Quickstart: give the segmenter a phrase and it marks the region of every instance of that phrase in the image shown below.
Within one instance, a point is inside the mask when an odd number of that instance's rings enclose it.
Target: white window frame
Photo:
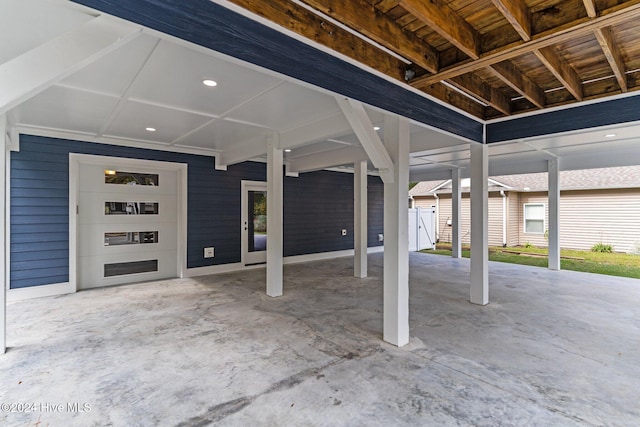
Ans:
[[[531,234],[544,235],[546,228],[546,203],[523,203],[523,232],[526,234]],[[543,215],[542,219],[543,225],[542,232],[527,231],[527,206],[542,206],[543,210]],[[535,221],[539,221],[539,218],[529,220]]]

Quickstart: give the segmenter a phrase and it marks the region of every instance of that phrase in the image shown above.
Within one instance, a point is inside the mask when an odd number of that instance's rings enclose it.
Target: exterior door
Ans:
[[[242,186],[242,227],[241,231],[242,239],[242,260],[245,265],[257,264],[266,262],[267,228],[267,198],[266,183],[262,182],[247,181],[243,181]]]
[[[117,159],[105,158],[104,163],[80,163],[77,220],[78,240],[78,288],[83,289],[176,277],[178,273],[177,247],[178,243],[178,196],[177,171],[145,168],[143,160],[136,166],[118,166]]]

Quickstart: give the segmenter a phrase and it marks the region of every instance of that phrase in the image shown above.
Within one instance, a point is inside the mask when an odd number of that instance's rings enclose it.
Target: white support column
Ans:
[[[455,169],[451,171],[452,195],[452,258],[461,258],[462,254],[461,239],[461,229],[460,225],[461,215],[461,182],[460,169]]]
[[[561,270],[560,253],[559,230],[560,226],[559,222],[560,208],[559,163],[559,159],[548,160],[548,213],[549,217],[548,232],[548,268],[551,270]]]
[[[384,182],[384,259],[383,282],[384,317],[383,340],[400,347],[409,342],[409,297],[408,210],[409,158],[409,120],[405,118],[393,117],[386,117],[384,125],[384,144],[394,165],[392,182]]]
[[[368,268],[367,261],[367,251],[368,247],[367,234],[368,225],[367,220],[367,193],[368,189],[367,180],[367,160],[354,163],[354,277],[363,278],[367,277],[367,272]]]
[[[471,271],[470,302],[474,304],[485,305],[489,303],[488,268],[488,145],[478,143],[471,143],[471,251]]]
[[[7,285],[4,279],[6,276],[6,229],[5,225],[7,208],[5,194],[7,182],[6,181],[7,137],[7,121],[5,115],[0,115],[0,238],[0,272],[0,277],[2,277],[2,288],[0,291],[0,354],[6,353],[6,323]]]
[[[283,295],[283,179],[283,151],[279,147],[279,137],[277,134],[267,140],[267,230],[268,230],[266,262],[266,292],[268,296],[277,297]]]

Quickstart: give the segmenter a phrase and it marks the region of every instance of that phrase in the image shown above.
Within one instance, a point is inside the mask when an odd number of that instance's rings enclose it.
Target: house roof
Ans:
[[[611,189],[622,188],[640,188],[640,165],[630,167],[621,167],[565,171],[560,171],[560,189],[564,191],[573,190]],[[529,191],[533,192],[540,191],[547,191],[548,187],[547,173],[534,173],[532,174],[522,174],[491,177],[489,183],[489,191],[507,190],[512,191]],[[435,193],[451,193],[450,180],[426,181],[419,183],[408,193],[412,196],[429,196]],[[462,180],[462,192],[469,192],[468,180]]]

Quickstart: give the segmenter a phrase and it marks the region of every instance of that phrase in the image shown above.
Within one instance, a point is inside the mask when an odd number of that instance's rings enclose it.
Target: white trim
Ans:
[[[106,160],[116,165],[128,167],[142,167],[177,171],[177,200],[178,204],[177,217],[178,228],[177,233],[177,257],[176,261],[178,277],[185,277],[187,261],[187,220],[188,168],[187,164],[171,162],[116,157],[69,153],[69,281],[74,290],[77,291],[77,246],[78,242],[77,235],[77,212],[79,185],[79,167],[80,163],[91,164],[102,164]]]
[[[532,202],[530,203],[523,203],[523,234],[544,235],[547,226],[546,222],[547,208],[546,204],[542,202]],[[527,206],[543,206],[543,215],[542,219],[543,223],[543,232],[535,232],[527,231],[526,226],[527,222],[526,209]],[[541,219],[529,219],[532,221],[538,221]]]
[[[187,269],[184,277],[188,278],[226,273],[265,268],[267,264],[261,264],[245,266],[242,262],[238,263],[234,263],[203,267],[191,268]],[[285,265],[332,259],[350,256],[354,256],[354,249],[344,250],[294,256],[284,257],[283,264]],[[380,253],[384,251],[384,246],[368,247],[367,253]]]
[[[104,144],[134,148],[138,148],[149,149],[159,151],[198,155],[218,158],[221,151],[212,149],[174,145],[146,140],[140,140],[111,137],[97,136],[93,134],[86,133],[62,129],[49,128],[29,125],[16,125],[15,130],[21,134],[73,140],[83,142]]]
[[[68,282],[62,283],[37,286],[7,290],[7,298],[8,302],[17,301],[35,298],[68,294],[76,292],[75,286]],[[267,264],[262,264],[245,266],[241,263],[232,263],[212,266],[191,268],[186,268],[181,277],[188,278],[242,271],[265,268]],[[321,253],[284,257],[284,265],[301,263],[345,257],[354,255],[354,250],[344,250]],[[368,253],[380,253],[384,251],[384,246],[368,247]]]
[[[44,285],[13,289],[7,290],[7,300],[10,302],[23,300],[42,297],[62,295],[76,292],[75,286],[68,282],[62,283]]]

